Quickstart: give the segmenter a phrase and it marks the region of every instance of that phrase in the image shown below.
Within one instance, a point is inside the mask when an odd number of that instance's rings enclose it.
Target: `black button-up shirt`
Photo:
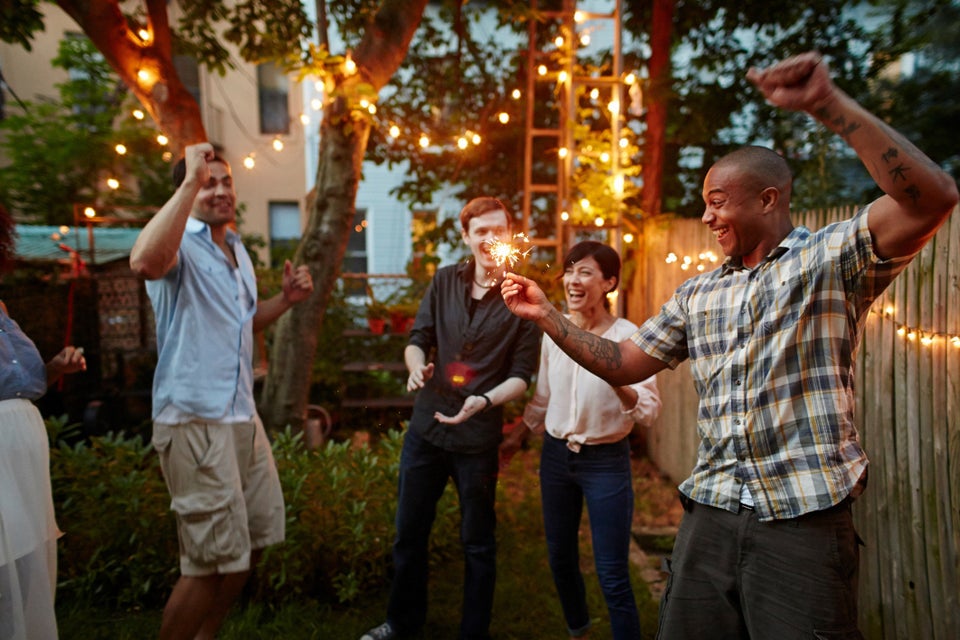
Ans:
[[[418,393],[409,428],[429,442],[446,450],[467,453],[482,452],[498,446],[502,438],[503,408],[498,406],[474,415],[460,425],[440,424],[434,417],[435,411],[450,416],[457,414],[468,396],[483,394],[513,376],[529,384],[538,362],[541,333],[534,323],[521,319],[510,312],[504,303],[498,286],[491,287],[470,313],[474,266],[472,261],[442,268],[435,275],[420,305],[409,343],[422,349],[435,364],[434,374]]]

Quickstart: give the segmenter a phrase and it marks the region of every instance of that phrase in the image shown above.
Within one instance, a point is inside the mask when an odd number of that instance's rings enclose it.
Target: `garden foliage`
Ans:
[[[58,600],[131,610],[162,605],[178,575],[178,545],[174,518],[156,454],[141,438],[114,433],[70,444],[71,429],[62,420],[51,419],[46,422],[51,440],[51,474],[58,525],[65,533],[59,542]],[[286,431],[275,436],[273,446],[286,502],[287,542],[268,549],[247,589],[251,599],[271,606],[290,598],[345,604],[388,580],[390,548],[393,539],[397,473],[402,437],[399,431],[390,431],[375,445],[359,446],[331,441],[316,450],[307,450],[299,435]],[[457,506],[450,488],[439,505],[432,540],[434,560],[444,559],[457,540]]]

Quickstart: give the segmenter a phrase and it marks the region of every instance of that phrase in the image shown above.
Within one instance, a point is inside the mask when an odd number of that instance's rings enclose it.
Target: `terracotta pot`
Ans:
[[[390,323],[392,332],[397,333],[406,333],[411,330],[414,322],[414,317],[398,313],[392,313],[390,317]]]
[[[375,334],[383,334],[385,330],[386,322],[385,318],[367,318],[368,326],[371,332]]]

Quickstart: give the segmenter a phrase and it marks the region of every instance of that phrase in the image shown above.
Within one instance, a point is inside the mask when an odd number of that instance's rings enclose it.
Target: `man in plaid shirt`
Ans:
[[[869,307],[944,222],[958,201],[956,183],[919,150],[836,87],[822,58],[812,51],[746,74],[773,106],[808,113],[840,136],[853,148],[884,194],[850,219],[814,232],[790,223],[791,174],[785,160],[769,149],[748,146],[719,159],[705,177],[703,223],[710,227],[727,257],[721,268],[690,279],[630,338],[617,344],[578,329],[553,308],[533,281],[510,273],[501,287],[506,303],[515,314],[535,321],[573,359],[614,385],[630,384],[688,359],[699,395],[698,430],[701,438],[696,466],[679,488],[685,511],[672,555],[668,588],[662,599],[658,637],[667,640],[698,638],[806,639],[813,638],[862,638],[857,626],[858,541],[849,504],[864,488],[868,462],[854,426],[853,362]]]

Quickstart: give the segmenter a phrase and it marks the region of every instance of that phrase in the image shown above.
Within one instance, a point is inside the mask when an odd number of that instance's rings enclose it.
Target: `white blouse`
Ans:
[[[638,401],[634,407],[623,409],[620,401],[610,384],[578,365],[556,345],[546,334],[542,339],[541,353],[534,397],[525,407],[522,421],[535,433],[541,433],[545,430],[553,437],[566,440],[569,449],[576,451],[583,445],[617,442],[629,434],[635,423],[649,428],[658,416],[661,406],[655,376],[630,386],[638,392]],[[617,318],[601,337],[617,342],[629,338],[637,329],[636,325],[623,318]]]

